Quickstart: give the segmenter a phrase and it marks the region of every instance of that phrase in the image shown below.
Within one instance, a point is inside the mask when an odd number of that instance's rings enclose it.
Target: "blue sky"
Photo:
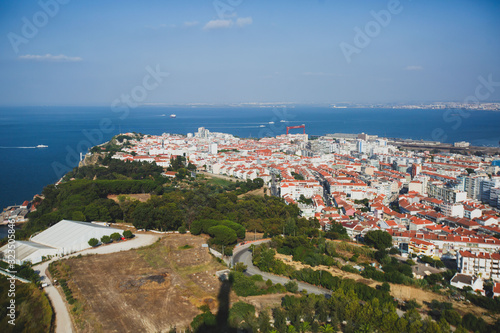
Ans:
[[[50,0],[34,1],[0,1],[0,105],[109,105],[122,95],[144,92],[143,81],[148,74],[147,67],[170,73],[141,99],[140,103],[165,103],[169,104],[263,102],[332,103],[345,102],[368,103],[447,101],[461,101],[475,93],[479,75],[500,82],[500,1],[433,0],[367,1],[327,0],[291,1],[232,0],[132,1],[60,0],[63,4]],[[500,101],[500,85],[484,101]],[[375,20],[373,13],[389,13],[382,25]],[[368,36],[369,43],[356,41],[359,30]],[[25,24],[35,24],[36,32],[30,31]],[[51,4],[45,12],[39,3]],[[58,3],[57,13],[44,13],[55,9],[54,3]],[[346,57],[346,47],[353,52]]]

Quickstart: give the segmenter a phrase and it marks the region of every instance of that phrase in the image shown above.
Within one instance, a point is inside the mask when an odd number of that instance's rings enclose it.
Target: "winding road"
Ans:
[[[271,239],[264,239],[266,240],[257,241],[246,244],[235,248],[233,252],[233,264],[240,262],[246,265],[247,267],[245,274],[249,276],[256,275],[261,275],[265,280],[270,279],[274,284],[279,283],[283,285],[291,280],[291,279],[269,273],[263,272],[253,265],[252,260],[252,254],[250,250],[251,244],[256,245],[269,242]],[[305,283],[296,281],[300,290],[305,290],[309,293],[320,295],[330,296],[332,293],[330,290]],[[403,316],[405,312],[397,308],[396,312],[399,317]]]
[[[252,254],[250,250],[250,246],[265,243],[271,241],[268,239],[266,240],[258,241],[243,245],[236,248],[233,253],[233,261],[236,265],[236,263],[240,262],[246,265],[247,269],[245,273],[250,276],[255,275],[261,275],[265,280],[269,279],[275,284],[279,283],[283,285],[293,280],[282,276],[275,275],[270,273],[263,272],[253,265],[252,260]],[[305,290],[309,293],[321,295],[331,295],[331,291],[327,289],[315,286],[305,283],[296,281],[300,290]]]

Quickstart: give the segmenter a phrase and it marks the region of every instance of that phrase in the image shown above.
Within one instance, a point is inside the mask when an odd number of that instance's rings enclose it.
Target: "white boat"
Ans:
[[[265,127],[265,125],[260,125],[260,127]]]
[[[267,124],[274,124],[274,122],[272,121]]]
[[[172,114],[171,113],[170,118],[176,118],[176,114]]]
[[[279,121],[283,123],[287,121],[284,120]]]
[[[39,144],[41,145],[37,145],[36,148],[48,148],[48,146],[47,145]]]

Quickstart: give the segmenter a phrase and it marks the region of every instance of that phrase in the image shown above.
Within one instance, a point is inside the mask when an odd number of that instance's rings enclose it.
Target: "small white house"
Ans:
[[[472,288],[475,291],[479,291],[484,294],[483,285],[483,281],[480,277],[456,273],[450,281],[451,285],[461,289],[468,286]]]

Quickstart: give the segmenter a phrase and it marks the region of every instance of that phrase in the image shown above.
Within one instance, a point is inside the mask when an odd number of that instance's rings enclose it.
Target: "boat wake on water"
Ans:
[[[0,146],[0,149],[35,149],[38,148],[34,146],[32,147],[6,147]]]
[[[0,149],[33,149],[42,148],[46,148],[49,146],[43,145],[39,145],[37,146],[25,147],[21,146],[17,147],[8,147],[0,146]]]

